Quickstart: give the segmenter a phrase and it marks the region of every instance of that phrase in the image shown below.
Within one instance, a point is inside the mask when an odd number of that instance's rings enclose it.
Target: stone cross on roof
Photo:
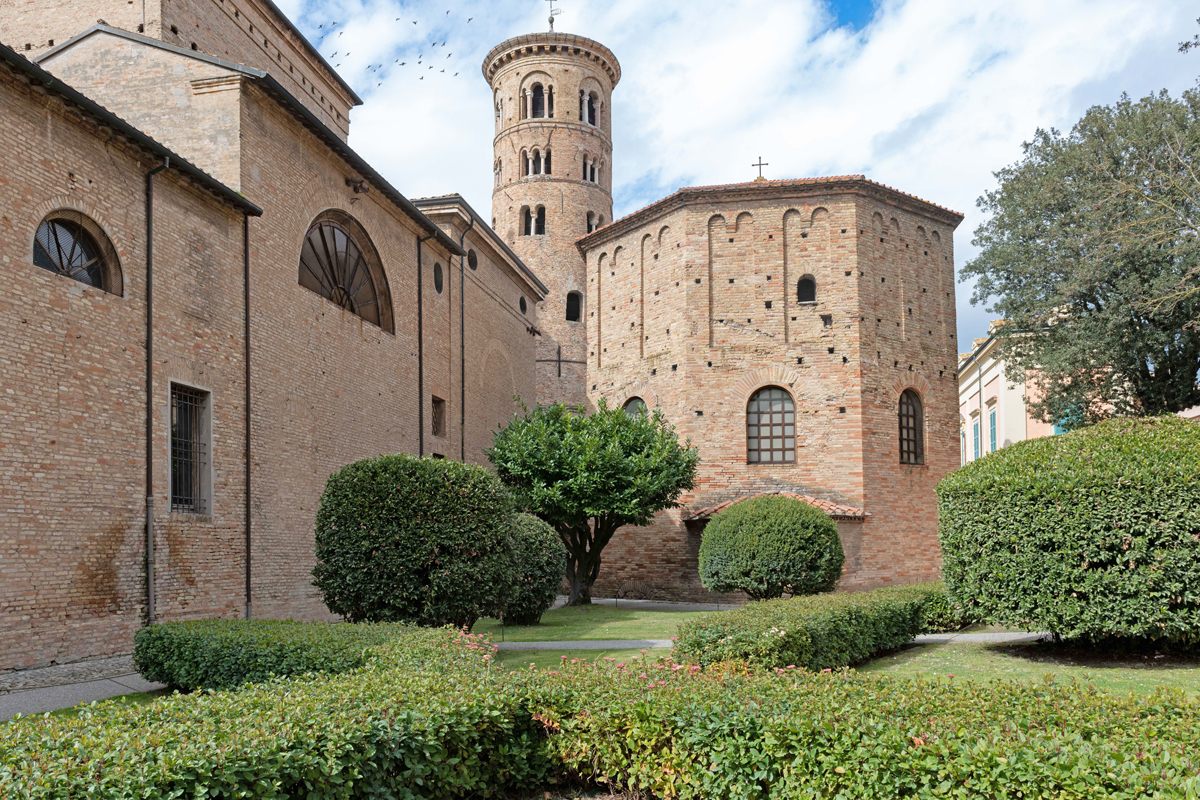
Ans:
[[[759,171],[758,181],[764,181],[765,179],[762,174],[762,167],[769,165],[769,163],[763,162],[760,155],[757,163],[750,166],[758,167]]]

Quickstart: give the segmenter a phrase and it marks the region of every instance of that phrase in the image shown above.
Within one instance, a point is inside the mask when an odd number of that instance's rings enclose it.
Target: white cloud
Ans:
[[[972,257],[971,234],[982,220],[974,200],[995,183],[991,172],[1020,158],[1020,145],[1039,127],[1069,128],[1090,104],[1114,102],[1123,91],[1137,97],[1165,87],[1177,94],[1200,74],[1200,55],[1178,55],[1175,45],[1193,33],[1195,9],[1180,0],[886,0],[861,32],[838,26],[823,0],[787,0],[774,6],[699,0],[566,0],[557,28],[598,39],[616,52],[624,73],[614,96],[614,192],[618,217],[685,185],[738,182],[755,176],[750,164],[762,154],[772,178],[858,173],[967,214],[955,240],[958,265]],[[389,2],[382,0],[287,0],[282,5],[311,36],[320,24],[338,20],[346,32],[322,42],[321,53],[343,52],[340,71],[367,101],[353,113],[351,143],[409,197],[459,191],[486,217],[490,210],[493,123],[489,91],[479,71],[482,58],[492,46],[511,36],[546,29],[544,4],[472,0]],[[989,314],[969,304],[970,286],[960,285],[958,295],[960,350],[985,331]]]

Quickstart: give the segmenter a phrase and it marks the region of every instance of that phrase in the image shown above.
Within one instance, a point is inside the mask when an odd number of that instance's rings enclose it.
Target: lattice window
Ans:
[[[899,425],[900,463],[918,465],[924,463],[923,442],[923,407],[919,396],[913,389],[907,389],[902,393],[899,403]],[[976,457],[978,457],[979,443],[978,422],[974,430]]]
[[[752,396],[747,407],[747,463],[790,463],[795,461],[795,410],[793,400],[787,391],[779,387],[764,387]]]
[[[63,210],[51,213],[39,226],[36,232],[33,250],[33,262],[36,266],[113,294],[122,295],[122,278],[115,250],[98,225],[87,217],[74,210]]]
[[[211,441],[210,420],[211,393],[172,383],[170,390],[171,513],[210,514],[210,481],[209,477]]]
[[[351,312],[389,332],[393,331],[391,305],[386,280],[378,254],[362,226],[350,216],[340,211],[327,211],[320,215],[311,226],[302,247],[299,268],[299,283]]]

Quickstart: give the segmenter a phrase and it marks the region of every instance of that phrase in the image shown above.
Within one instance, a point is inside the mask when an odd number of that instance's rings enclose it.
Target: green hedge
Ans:
[[[737,609],[696,618],[681,624],[675,649],[683,659],[703,665],[732,660],[743,661],[767,667],[797,666],[813,670],[836,668],[862,661],[877,653],[903,646],[925,630],[924,605],[929,596],[941,590],[939,584],[923,584],[857,593],[838,593],[750,603]]]
[[[513,578],[512,550],[513,512],[510,495],[493,474],[482,467],[445,459],[419,458],[400,454],[368,459],[347,465],[329,478],[317,512],[315,538],[317,563],[314,582],[329,609],[351,622],[407,622],[435,626],[447,624],[469,628],[479,617],[499,615]]]
[[[203,620],[186,622],[170,622],[143,628],[135,636],[134,663],[144,678],[183,690],[233,688],[245,683],[266,681],[273,676],[291,676],[314,672],[341,673],[367,664],[374,647],[409,633],[409,626],[394,624],[336,624],[262,620]]]
[[[785,594],[808,595],[832,591],[840,578],[845,559],[836,524],[825,512],[800,500],[778,495],[765,495],[736,503],[716,515],[705,527],[699,552],[699,572],[703,588],[722,593],[743,592],[757,600],[777,598]]]
[[[504,620],[507,625],[533,625],[539,623],[543,613],[551,607],[561,588],[566,575],[567,551],[560,537],[548,523],[531,514],[519,513],[516,517],[513,548],[514,580],[505,604]]]
[[[492,646],[452,631],[395,627],[395,637],[374,647],[366,665],[339,675],[318,674],[248,685],[240,690],[173,695],[144,706],[101,704],[85,707],[77,717],[38,716],[0,725],[0,797],[17,799],[238,798],[330,800],[494,797],[543,789],[552,782],[593,781],[665,798],[747,800],[923,797],[1196,798],[1200,790],[1200,706],[1175,692],[1117,698],[1078,684],[906,680],[841,671],[818,675],[798,670],[712,670],[659,662],[573,664],[551,671],[498,672],[491,666]],[[334,626],[324,636],[357,636],[346,626]]]
[[[952,597],[991,622],[1027,629],[1051,631],[1065,638],[1099,643],[1116,637],[1164,646],[1194,646],[1200,639],[1200,425],[1173,417],[1113,420],[1064,435],[1021,442],[964,466],[938,484],[939,522],[944,575]]]
[[[799,670],[713,671],[660,662],[568,664],[555,671],[497,672],[490,668],[491,647],[451,631],[408,628],[375,649],[369,664],[341,675],[316,675],[249,685],[238,691],[174,695],[144,706],[92,705],[75,717],[38,716],[0,726],[0,797],[17,799],[186,798],[337,799],[498,797],[574,781],[592,781],[662,797],[745,800],[921,797],[1196,798],[1200,790],[1200,706],[1177,693],[1119,698],[1076,684],[904,680],[843,671],[816,675]]]

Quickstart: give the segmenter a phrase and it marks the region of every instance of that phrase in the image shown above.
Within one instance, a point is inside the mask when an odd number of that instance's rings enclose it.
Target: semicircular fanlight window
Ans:
[[[369,264],[361,249],[344,227],[331,220],[323,220],[312,226],[306,237],[300,260],[300,284],[323,296],[345,309],[376,325],[380,325],[379,299]]]
[[[75,212],[59,212],[45,219],[36,231],[33,252],[33,261],[36,266],[105,291],[119,294],[121,290],[119,272],[111,246],[105,240],[102,244],[89,229],[89,221],[82,215]]]

